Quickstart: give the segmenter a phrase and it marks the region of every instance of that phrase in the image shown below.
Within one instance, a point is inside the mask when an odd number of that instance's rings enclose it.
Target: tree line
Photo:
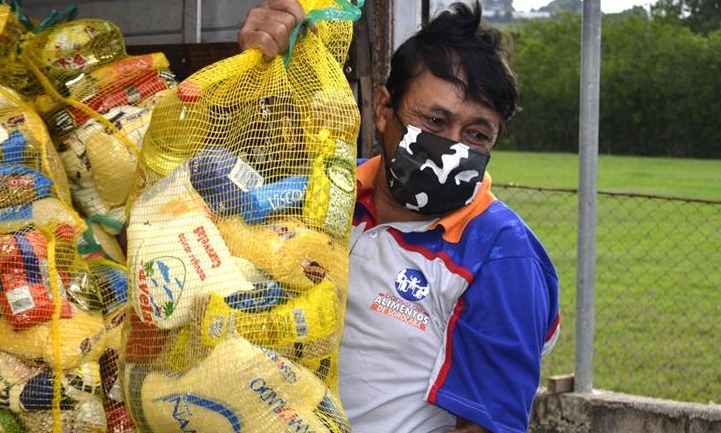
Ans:
[[[689,22],[688,12],[680,19],[667,9],[660,9],[660,1],[650,15],[641,8],[618,14],[604,15],[601,27],[601,65],[600,88],[599,152],[604,154],[701,158],[721,158],[721,31],[718,26],[699,25],[698,20]],[[521,86],[520,111],[510,122],[500,148],[537,151],[578,152],[582,13],[566,12],[547,20],[537,20],[506,29],[513,41],[513,62]]]

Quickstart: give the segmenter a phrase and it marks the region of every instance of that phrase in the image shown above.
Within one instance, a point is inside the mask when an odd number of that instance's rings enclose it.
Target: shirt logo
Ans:
[[[413,302],[421,301],[427,297],[429,293],[429,289],[428,282],[423,273],[418,270],[407,268],[398,273],[395,280],[395,288],[398,294],[404,299]]]
[[[379,293],[371,304],[370,308],[391,318],[399,321],[423,331],[425,331],[429,323],[429,316],[422,308],[420,304],[415,304],[404,299],[398,297],[389,293]]]

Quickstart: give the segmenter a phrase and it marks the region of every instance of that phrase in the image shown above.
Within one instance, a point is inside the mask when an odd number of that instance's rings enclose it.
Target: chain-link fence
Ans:
[[[595,330],[593,364],[593,388],[667,399],[707,403],[721,398],[721,361],[717,355],[721,343],[721,201],[696,200],[600,192],[597,201],[595,304]],[[561,281],[562,334],[555,349],[544,361],[544,382],[547,376],[574,372],[574,361],[578,195],[576,190],[531,188],[508,185],[494,185],[495,194],[520,214],[543,242],[557,267]]]

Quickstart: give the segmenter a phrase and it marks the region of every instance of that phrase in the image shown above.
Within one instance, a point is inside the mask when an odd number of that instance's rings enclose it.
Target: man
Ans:
[[[341,399],[355,433],[446,432],[526,432],[531,405],[539,383],[541,358],[553,345],[559,329],[558,279],[550,259],[533,233],[518,216],[490,192],[491,179],[484,169],[505,123],[513,116],[517,106],[516,78],[509,69],[501,35],[497,30],[481,25],[481,8],[477,2],[474,9],[457,3],[408,40],[393,55],[388,83],[376,90],[374,101],[375,124],[382,137],[381,154],[358,167],[358,195],[351,236],[349,297],[339,362]],[[259,48],[267,59],[287,51],[290,32],[305,16],[296,0],[274,0],[251,10],[237,36],[241,49]]]

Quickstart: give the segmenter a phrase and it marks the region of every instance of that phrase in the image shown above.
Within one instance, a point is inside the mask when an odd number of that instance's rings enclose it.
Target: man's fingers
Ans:
[[[303,20],[305,15],[303,9],[296,0],[271,0],[250,11],[238,33],[238,40],[241,50],[252,48],[257,48],[262,51],[266,59],[271,59],[277,55],[285,53],[288,49],[290,36],[295,26]]]
[[[249,32],[243,35],[239,33],[238,40],[242,51],[253,48],[257,48],[262,52],[265,59],[269,60],[281,53],[281,49],[273,38],[268,33],[255,31],[253,32]]]
[[[264,4],[270,9],[286,12],[294,17],[294,23],[293,27],[302,21],[305,17],[305,13],[303,9],[297,0],[272,0]]]

